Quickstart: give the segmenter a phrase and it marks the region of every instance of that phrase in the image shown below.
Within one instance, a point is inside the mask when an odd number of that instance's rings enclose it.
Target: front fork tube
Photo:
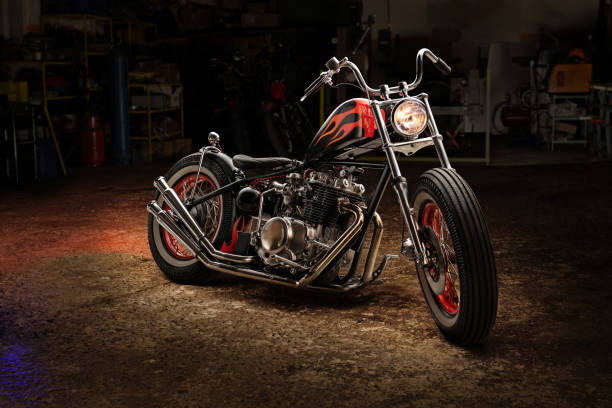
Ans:
[[[419,236],[417,224],[415,217],[414,211],[411,207],[408,198],[408,186],[405,178],[402,177],[397,158],[391,144],[390,140],[381,111],[380,106],[374,102],[371,105],[378,130],[383,140],[383,149],[386,155],[391,173],[393,185],[393,189],[397,197],[405,224],[408,228],[413,245],[417,263],[421,265],[425,265],[429,262],[426,255],[425,249]]]
[[[401,176],[393,180],[393,188],[399,203],[404,221],[408,228],[414,247],[414,251],[417,263],[423,265],[429,263],[423,246],[419,234],[414,210],[410,206],[408,199],[408,186],[405,178]]]
[[[426,108],[427,113],[428,117],[428,127],[433,138],[435,148],[438,156],[441,163],[442,167],[450,169],[452,168],[444,147],[441,134],[440,134],[428,101],[428,97],[427,94],[423,94],[422,100]]]

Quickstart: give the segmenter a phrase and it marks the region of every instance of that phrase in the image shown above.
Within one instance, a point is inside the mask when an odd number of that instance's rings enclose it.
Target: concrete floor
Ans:
[[[459,169],[478,194],[489,222],[499,273],[499,313],[494,331],[481,348],[463,349],[448,343],[437,330],[423,300],[412,265],[397,260],[383,273],[384,284],[341,298],[304,293],[226,276],[210,286],[182,286],[168,282],[153,263],[146,242],[146,202],[152,198],[151,179],[168,168],[160,165],[75,170],[63,181],[18,192],[2,192],[0,198],[0,260],[0,406],[14,407],[184,407],[272,407],[505,406],[612,406],[612,326],[606,312],[611,311],[612,173],[609,163],[580,165],[498,168],[467,167]],[[382,251],[398,253],[400,211],[388,193],[380,210],[387,227]],[[414,165],[404,167],[412,181],[424,168]]]

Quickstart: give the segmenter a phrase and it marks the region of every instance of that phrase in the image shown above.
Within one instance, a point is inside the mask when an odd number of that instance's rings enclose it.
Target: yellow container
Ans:
[[[24,103],[28,102],[28,85],[27,81],[0,81],[0,94],[4,94],[8,95],[8,102]]]

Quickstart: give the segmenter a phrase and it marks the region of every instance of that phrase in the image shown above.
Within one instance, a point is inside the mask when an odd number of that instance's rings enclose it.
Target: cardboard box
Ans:
[[[248,2],[246,6],[246,12],[249,14],[260,14],[268,12],[268,3],[266,2]]]
[[[150,109],[163,109],[168,107],[168,103],[169,99],[166,95],[150,95]],[[131,95],[131,105],[135,107],[138,110],[142,110],[147,109],[147,104],[148,100],[146,95]]]
[[[562,132],[575,135],[577,133],[578,127],[577,125],[568,123],[566,122],[557,122],[556,125],[556,131],[558,132]]]
[[[198,30],[207,29],[211,27],[213,22],[213,13],[212,8],[204,7],[188,7],[184,9],[183,25],[185,30]]]
[[[280,26],[280,18],[278,14],[270,13],[264,13],[260,14],[241,14],[241,21],[242,27],[247,28],[272,28]]]
[[[180,81],[180,73],[179,69],[178,64],[172,63],[156,63],[154,69],[155,74],[156,72],[156,77],[163,77],[166,81],[171,82],[175,82]]]
[[[131,41],[131,44],[136,45],[143,45],[147,43],[147,29],[148,28],[136,25],[132,25],[131,32],[131,39],[128,27],[122,27],[115,30],[117,37],[123,41],[123,42],[128,43]]]
[[[243,0],[221,0],[221,6],[223,9],[234,10],[241,10],[243,6]]]
[[[592,64],[559,64],[554,66],[549,81],[549,93],[586,93],[590,92],[590,87],[592,76]]]
[[[182,90],[182,86],[165,86],[163,85],[156,88],[152,88],[158,93],[167,96],[168,107],[179,107],[180,105]]]

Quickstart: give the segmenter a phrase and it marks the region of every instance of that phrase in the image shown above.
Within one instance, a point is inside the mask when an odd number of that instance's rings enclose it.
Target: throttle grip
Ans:
[[[451,67],[441,58],[438,58],[437,63],[436,61],[433,65],[444,75],[449,75],[452,71]]]

